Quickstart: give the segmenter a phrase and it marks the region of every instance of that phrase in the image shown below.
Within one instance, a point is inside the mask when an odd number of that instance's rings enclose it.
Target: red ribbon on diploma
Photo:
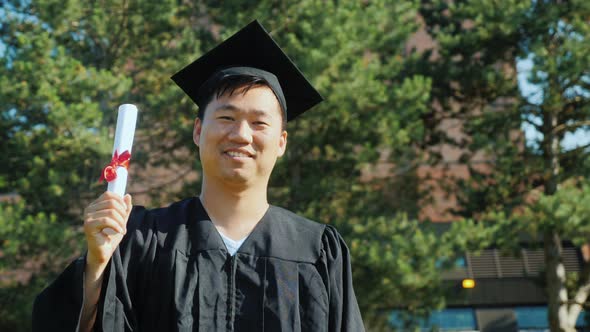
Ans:
[[[116,171],[117,167],[124,167],[128,169],[131,156],[130,152],[126,149],[120,156],[116,150],[110,163],[103,169],[99,181],[100,183],[104,180],[110,182],[116,179],[117,175]]]

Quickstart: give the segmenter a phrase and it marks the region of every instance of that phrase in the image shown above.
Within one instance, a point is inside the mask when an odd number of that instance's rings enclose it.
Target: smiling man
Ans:
[[[267,190],[271,171],[287,147],[286,123],[321,101],[320,96],[256,20],[173,76],[173,80],[196,102],[200,110],[194,124],[193,140],[198,149],[202,167],[202,185],[200,195],[173,204],[166,208],[149,210],[138,206],[132,207],[129,194],[123,199],[111,193],[104,193],[85,210],[84,225],[88,248],[87,254],[73,262],[56,281],[37,297],[34,309],[33,330],[178,331],[364,331],[353,288],[349,252],[343,240],[333,227],[314,222],[268,203]]]

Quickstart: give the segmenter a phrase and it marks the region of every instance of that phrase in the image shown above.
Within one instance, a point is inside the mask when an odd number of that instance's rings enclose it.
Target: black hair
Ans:
[[[267,81],[260,77],[249,75],[241,75],[237,76],[226,76],[221,78],[213,84],[213,88],[204,93],[203,104],[204,106],[199,108],[198,116],[202,121],[204,118],[206,108],[213,99],[212,97],[219,98],[223,95],[227,94],[230,96],[237,92],[244,94],[246,94],[250,89],[263,86],[270,87]],[[285,112],[279,104],[282,122],[282,129],[285,130],[287,123],[287,118]]]

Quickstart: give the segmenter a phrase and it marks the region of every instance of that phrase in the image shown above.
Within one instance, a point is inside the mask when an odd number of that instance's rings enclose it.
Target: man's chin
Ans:
[[[234,170],[232,171],[226,172],[223,177],[226,182],[237,184],[246,184],[252,182],[254,179],[254,177],[246,172],[239,170]]]

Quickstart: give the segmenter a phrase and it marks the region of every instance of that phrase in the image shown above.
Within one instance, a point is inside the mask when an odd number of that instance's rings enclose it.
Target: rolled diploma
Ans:
[[[132,104],[123,104],[119,106],[117,122],[115,133],[115,137],[113,149],[113,157],[116,151],[120,155],[127,150],[131,153],[135,130],[137,117],[137,107]],[[108,183],[108,191],[116,193],[123,197],[125,193],[128,175],[128,170],[124,167],[117,167],[116,171],[117,175],[116,179]]]

